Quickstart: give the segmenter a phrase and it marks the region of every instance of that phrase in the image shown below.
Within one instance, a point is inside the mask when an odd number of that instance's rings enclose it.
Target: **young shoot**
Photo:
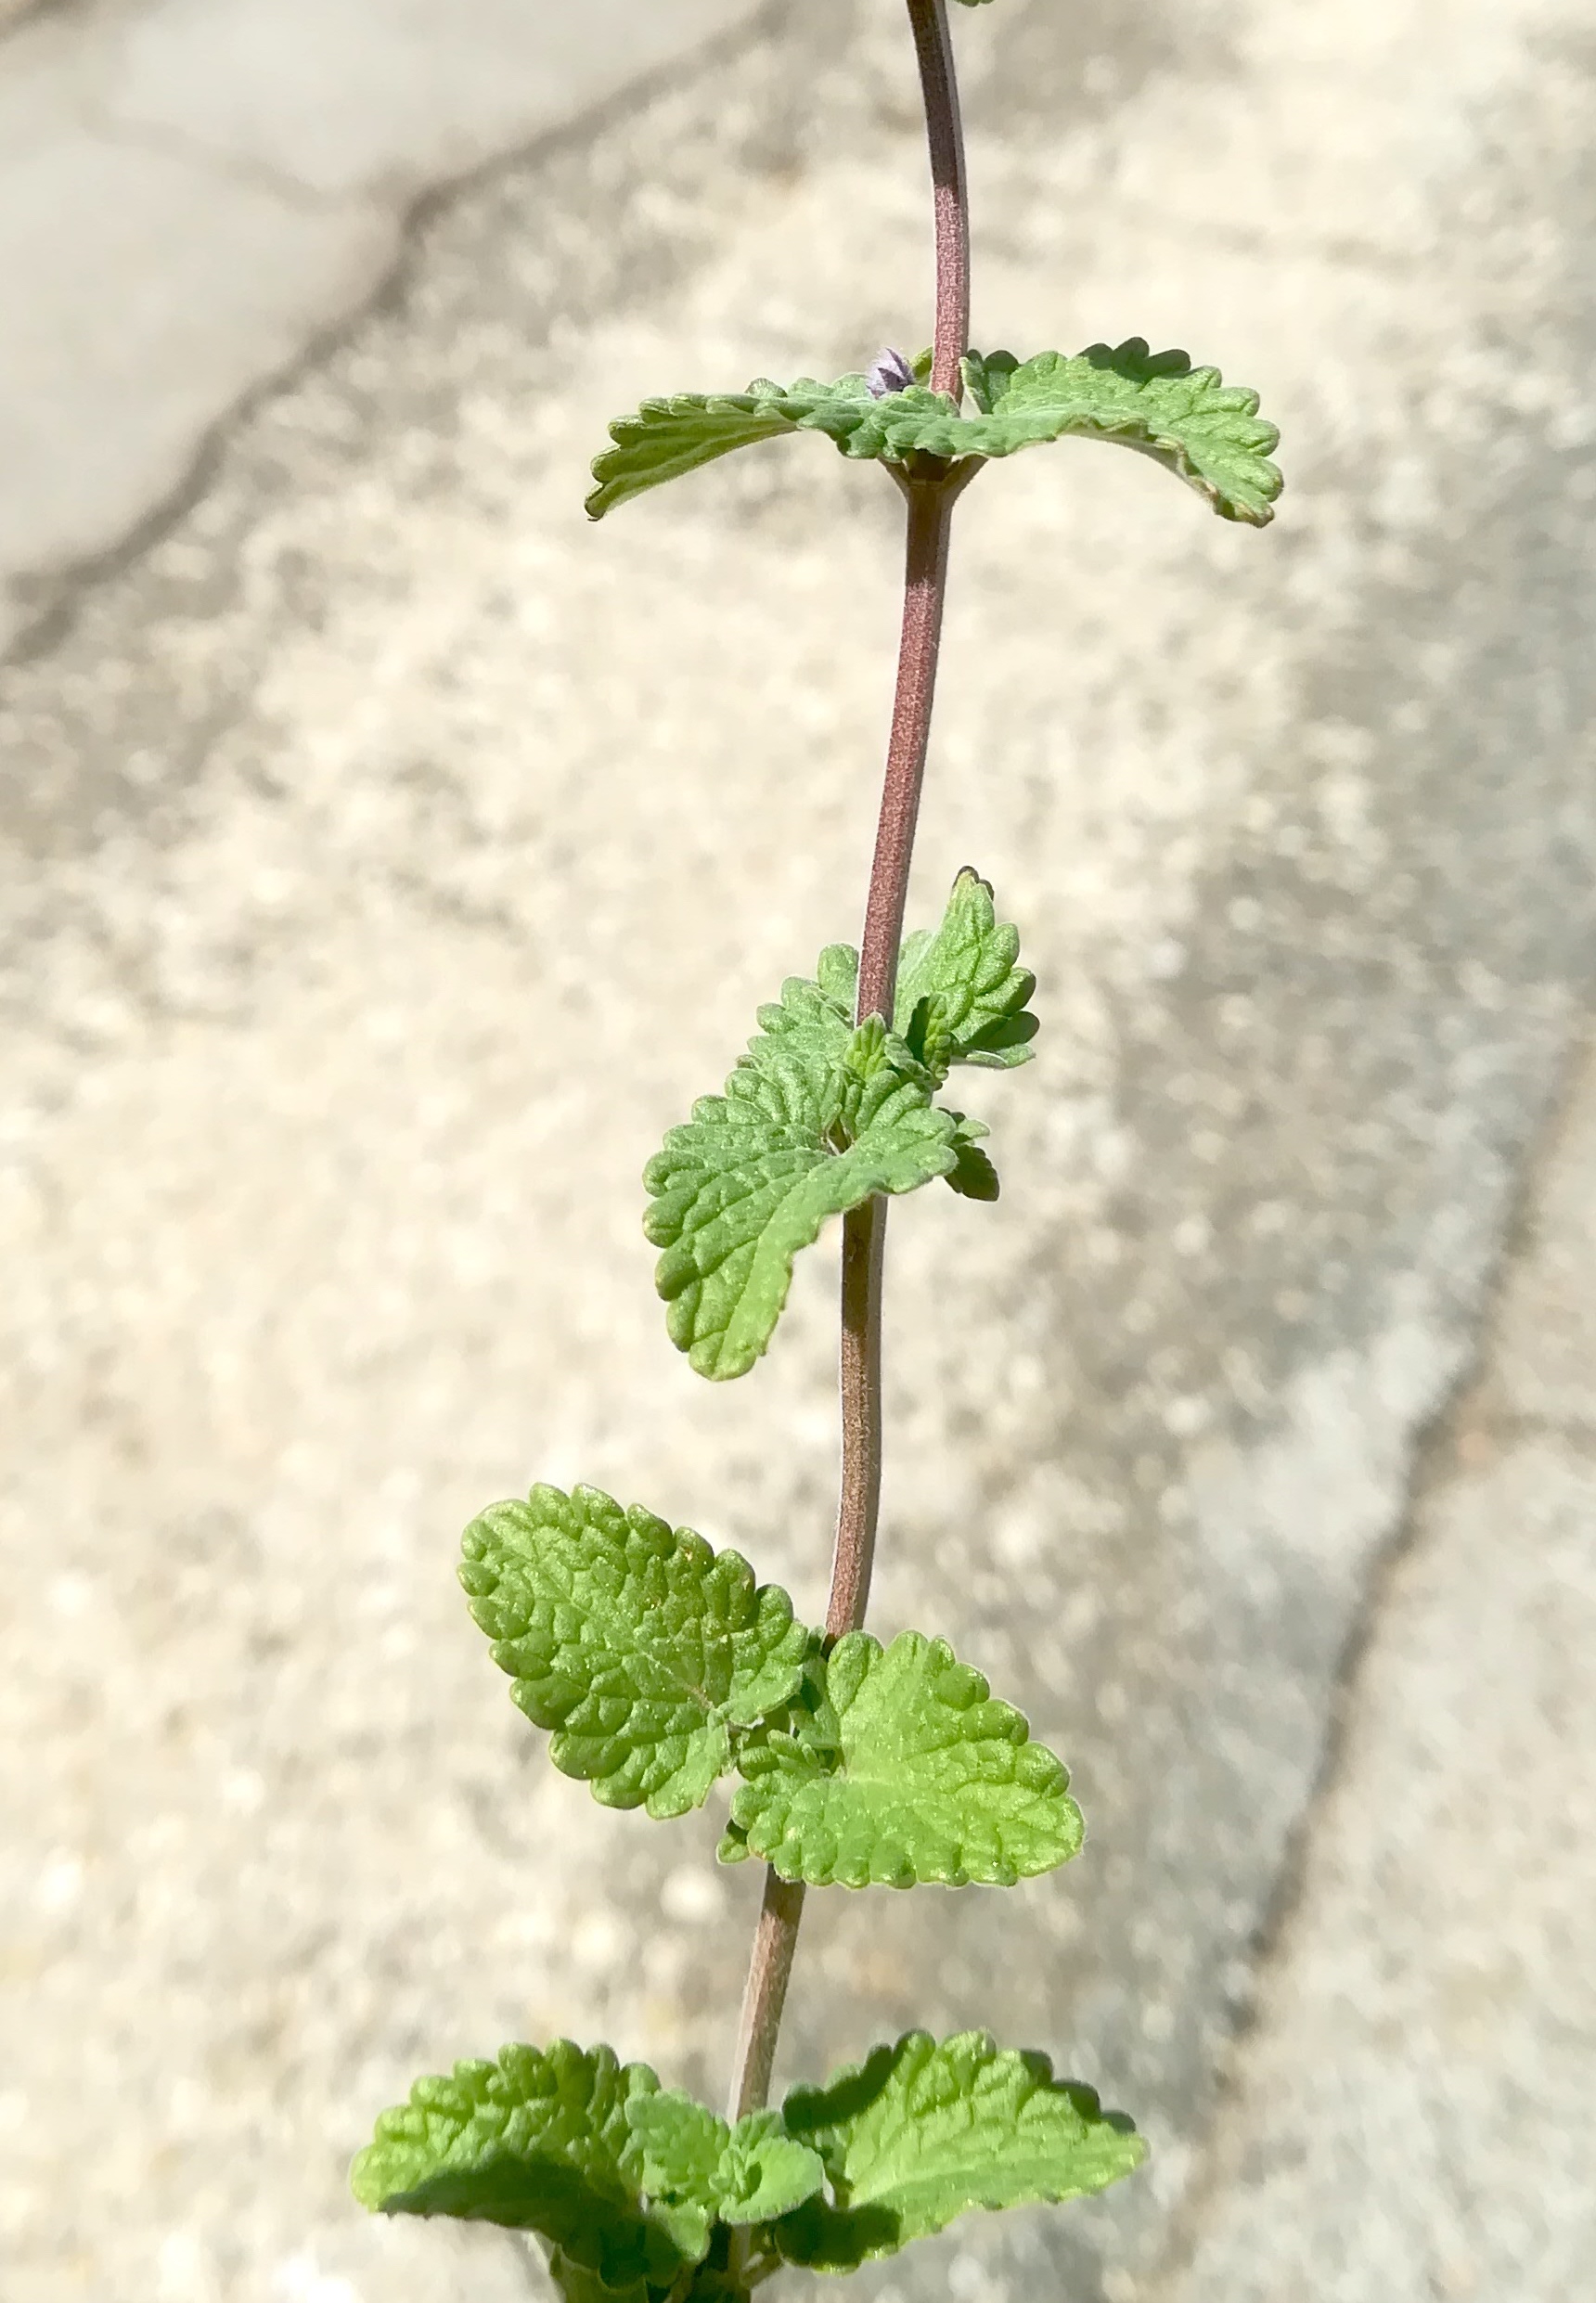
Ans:
[[[355,2198],[379,2211],[477,2219],[535,2233],[567,2303],[738,2303],[784,2266],[837,2275],[895,2253],[972,2210],[1069,2201],[1129,2175],[1145,2155],[1132,2124],[1029,2047],[1000,2048],[984,2032],[862,2043],[858,2062],[767,2105],[775,2048],[809,1889],[1009,1886],[1064,1865],[1083,1844],[1065,1766],[939,1635],[908,1629],[884,1647],[865,1629],[882,1480],[882,1301],[888,1202],[939,1180],[971,1203],[998,1196],[983,1127],[946,1100],[960,1066],[1016,1069],[1032,1056],[1034,979],[977,872],[959,872],[939,924],[904,935],[905,907],[931,724],[955,504],[988,465],[1072,436],[1115,442],[1160,461],[1224,519],[1264,527],[1281,483],[1255,395],[1141,340],[1021,356],[970,348],[970,212],[947,0],[906,0],[927,115],[937,288],[932,349],[917,360],[888,348],[855,375],[655,397],[612,425],[586,506],[594,520],[727,454],[793,433],[815,433],[893,482],[906,504],[906,587],[892,729],[859,949],[839,943],[782,985],[720,1093],[702,1097],[645,1168],[645,1225],[670,1340],[709,1382],[742,1378],[773,1344],[797,1257],[841,1216],[841,1490],[827,1618],[812,1626],[738,1553],[588,1486],[491,1505],[466,1531],[460,1576],[472,1615],[554,1764],[604,1804],[669,1822],[731,1786],[719,1860],[766,1867],[725,2116],[599,2046],[519,2044],[418,2083],[354,2163]]]

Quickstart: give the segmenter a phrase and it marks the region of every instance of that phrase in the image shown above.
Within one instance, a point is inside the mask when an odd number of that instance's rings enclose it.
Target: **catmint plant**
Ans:
[[[354,2163],[354,2195],[375,2210],[483,2219],[537,2234],[568,2303],[740,2303],[783,2266],[843,2274],[938,2232],[967,2210],[1071,2200],[1129,2175],[1145,2155],[1133,2125],[1027,2045],[1000,2046],[983,2032],[861,2043],[856,2063],[767,2105],[773,2057],[807,1890],[1006,1886],[1062,1866],[1083,1843],[1065,1766],[940,1636],[907,1629],[883,1646],[865,1629],[882,1479],[882,1300],[887,1200],[941,1178],[967,1202],[998,1197],[982,1126],[943,1100],[959,1067],[1023,1065],[1037,1026],[1017,935],[973,869],[959,873],[939,925],[904,935],[905,902],[928,741],[955,504],[988,463],[1069,436],[1120,443],[1164,464],[1226,519],[1265,526],[1281,482],[1255,395],[1140,341],[1025,357],[969,347],[969,202],[946,0],[907,0],[930,132],[936,265],[934,345],[917,360],[886,350],[860,375],[653,399],[613,425],[586,507],[594,519],[735,450],[795,431],[819,433],[896,484],[907,506],[907,582],[895,708],[860,949],[833,944],[809,976],[785,981],[720,1094],[702,1098],[647,1166],[645,1224],[670,1339],[706,1380],[742,1378],[771,1344],[798,1254],[841,1216],[841,1495],[827,1620],[809,1627],[740,1554],[587,1486],[492,1505],[466,1531],[460,1576],[472,1614],[555,1765],[607,1805],[668,1822],[732,1784],[720,1860],[767,1867],[725,2116],[598,2045],[526,2044],[419,2081]]]

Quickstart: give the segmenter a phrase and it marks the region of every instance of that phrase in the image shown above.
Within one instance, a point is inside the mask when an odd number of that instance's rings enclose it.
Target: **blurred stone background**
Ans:
[[[588,1479],[741,1548],[816,1611],[830,1554],[835,1242],[810,1256],[772,1356],[739,1385],[701,1385],[665,1344],[636,1178],[663,1128],[721,1078],[779,979],[856,926],[888,704],[900,545],[895,493],[809,440],[739,458],[589,530],[579,504],[605,420],[648,392],[848,367],[926,334],[925,161],[896,1],[88,0],[38,10],[0,42],[0,899],[3,1487],[0,2289],[10,2303],[487,2303],[544,2291],[524,2248],[497,2233],[362,2220],[342,2188],[347,2156],[414,2075],[517,2037],[597,2036],[718,2097],[759,1880],[714,1867],[714,1816],[651,1829],[556,1776],[507,1699],[453,1585],[460,1525],[533,1478]],[[1289,494],[1265,535],[1227,529],[1148,462],[1074,444],[991,471],[964,502],[915,912],[968,860],[991,876],[1041,978],[1039,1061],[974,1087],[1006,1183],[996,1210],[926,1192],[893,1211],[886,1547],[872,1622],[946,1630],[1071,1760],[1092,1835],[1076,1866],[1011,1893],[811,1898],[779,2077],[812,2077],[914,2019],[1036,2043],[1135,2114],[1156,2145],[1146,2176],[1088,2207],[963,2224],[865,2283],[878,2298],[1092,2303],[1573,2303],[1596,2259],[1592,1942],[1596,1076],[1587,1059],[1593,969],[1596,43],[1577,0],[1007,1],[959,16],[977,215],[977,342],[1178,341],[1257,388],[1283,432]]]

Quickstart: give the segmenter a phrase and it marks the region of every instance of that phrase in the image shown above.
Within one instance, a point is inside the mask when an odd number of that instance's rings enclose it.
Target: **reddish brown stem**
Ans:
[[[901,482],[908,501],[905,599],[894,712],[863,935],[857,1008],[859,1022],[877,1014],[891,1023],[898,956],[928,744],[943,617],[951,519],[959,481],[921,482],[907,480]]]
[[[840,1383],[842,1412],[842,1479],[831,1583],[826,1625],[827,1636],[833,1640],[862,1627],[868,1602],[882,1485],[882,1447],[881,1330],[887,1203],[876,1197],[845,1215],[842,1260]]]
[[[773,1869],[767,1870],[746,1987],[734,2063],[735,2078],[727,2113],[731,2122],[766,2105],[780,2018],[794,1956],[804,1896],[803,1884],[783,1882]]]
[[[961,396],[960,363],[969,342],[971,290],[969,207],[964,145],[946,0],[908,0],[926,114],[933,189],[936,261],[936,312],[932,387],[958,401]]]
[[[894,715],[867,908],[856,1017],[890,1017],[933,705],[945,596],[951,511],[961,482],[959,479],[904,482],[908,504],[905,608]],[[861,1627],[868,1603],[879,1512],[882,1454],[881,1332],[886,1201],[877,1197],[844,1216],[840,1370],[843,1454],[840,1500],[826,1629],[831,1640]],[[765,2104],[803,1907],[804,1890],[768,1871],[741,2012],[730,2107],[733,2119]]]
[[[929,737],[943,617],[952,507],[974,468],[973,462],[945,476],[900,476],[907,506],[905,603],[894,712],[862,944],[856,1019],[892,1018],[898,954]],[[843,1243],[841,1386],[843,1458],[838,1522],[826,1628],[830,1640],[861,1627],[869,1595],[882,1480],[882,1310],[886,1201],[878,1197],[845,1216]],[[908,0],[926,107],[936,218],[937,296],[933,385],[958,400],[969,324],[969,225],[963,146],[946,0]],[[732,2119],[765,2106],[805,1891],[768,1870],[740,2021],[729,2109]]]

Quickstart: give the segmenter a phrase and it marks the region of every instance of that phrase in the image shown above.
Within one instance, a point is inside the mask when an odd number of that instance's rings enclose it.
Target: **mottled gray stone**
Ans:
[[[1580,1074],[1559,1128],[1553,1157],[1526,1224],[1523,1254],[1505,1301],[1492,1362],[1492,1406],[1500,1415],[1551,1426],[1571,1442],[1596,1431],[1596,1282],[1592,1261],[1592,1229],[1596,1216],[1596,1068],[1587,1065]]]
[[[375,291],[398,257],[405,216],[419,194],[548,135],[754,14],[754,0],[593,0],[552,9],[508,0],[96,0],[20,23],[0,56],[0,308],[6,315],[0,379],[0,649],[36,624],[72,567],[115,548],[185,482],[215,422]]]
[[[1530,1207],[1492,1344],[1471,1398],[1435,1451],[1416,1506],[1411,1540],[1391,1575],[1347,1697],[1347,1729],[1262,1993],[1257,2026],[1235,2056],[1234,2089],[1205,2160],[1179,2269],[1160,2292],[1165,2303],[1364,2303],[1364,2298],[1523,2298],[1523,2303],[1579,2303],[1596,2257],[1596,2201],[1586,2126],[1596,2070],[1596,1997],[1589,1954],[1596,1848],[1596,1361],[1564,1357],[1576,1303],[1596,1291],[1596,1067],[1588,1062]],[[1545,1333],[1557,1377],[1529,1338]]]
[[[675,0],[665,8],[638,0],[582,0],[579,6],[529,6],[521,0],[142,0],[121,35],[111,124],[174,135],[229,171],[260,167],[327,199],[413,195],[565,122],[655,68],[750,18],[756,0]]]

